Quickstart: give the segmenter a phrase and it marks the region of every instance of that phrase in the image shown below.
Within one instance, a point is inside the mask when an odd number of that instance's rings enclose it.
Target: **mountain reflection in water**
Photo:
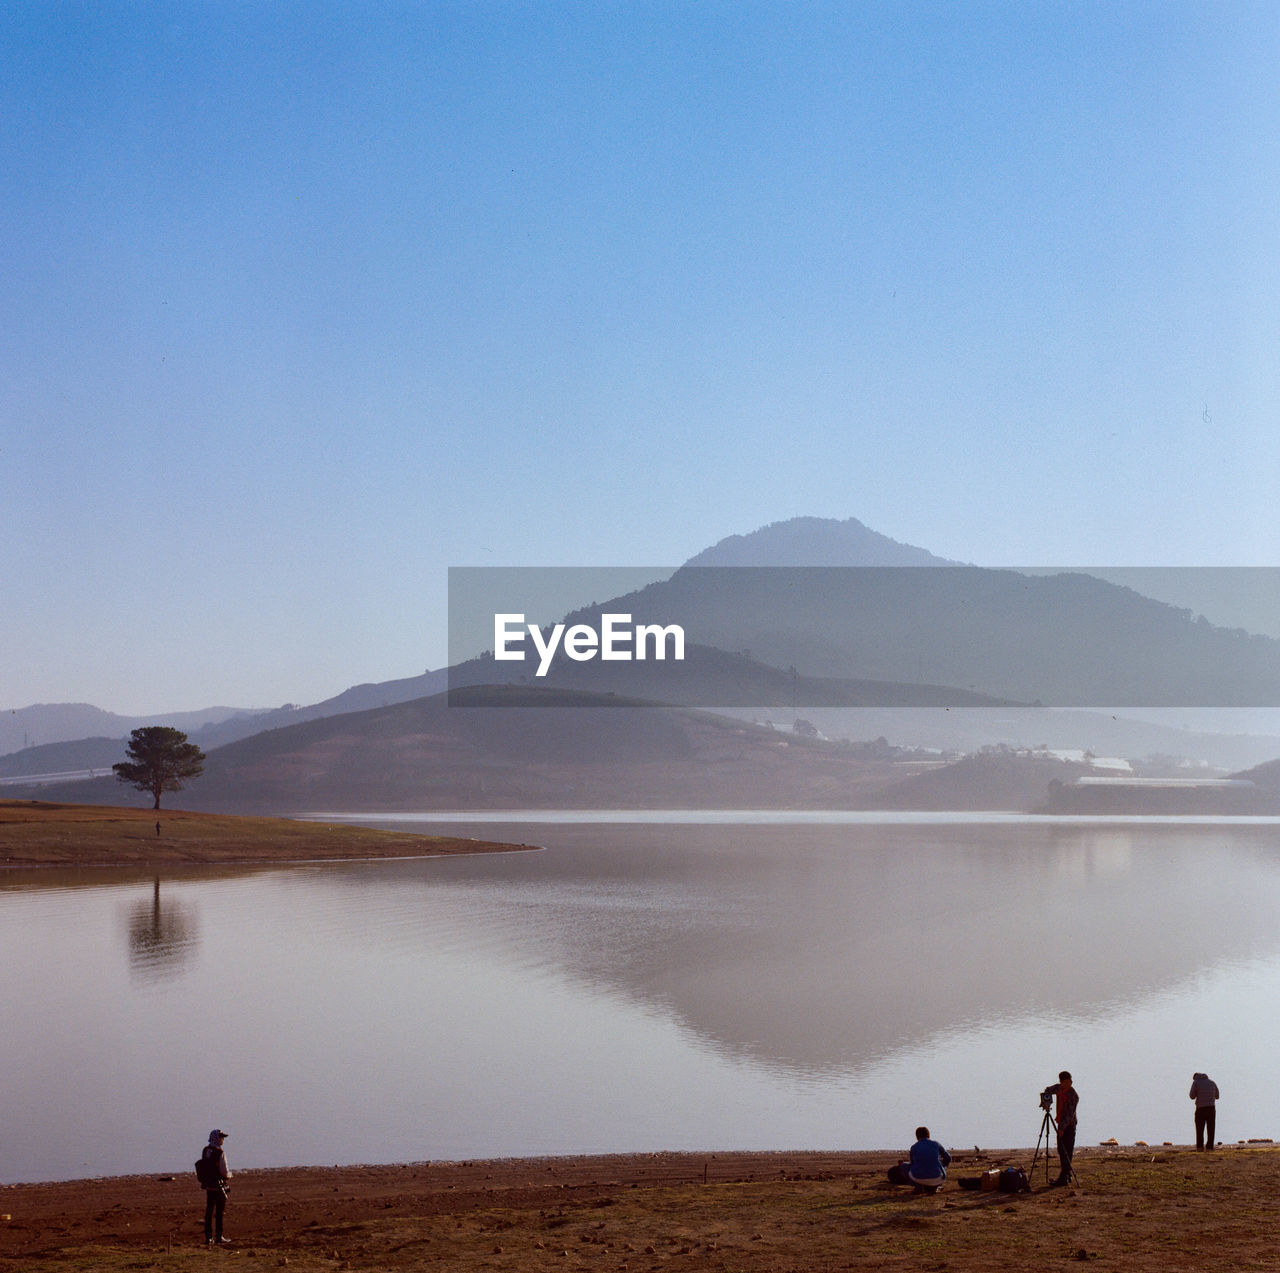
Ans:
[[[1082,1140],[1190,1138],[1189,1076],[1206,1069],[1223,1088],[1218,1129],[1225,1140],[1278,1133],[1280,1117],[1271,1060],[1280,1045],[1280,1027],[1257,1007],[1280,995],[1280,879],[1276,823],[1222,825],[834,819],[785,824],[704,822],[440,824],[423,829],[546,845],[542,852],[251,869],[13,873],[0,880],[0,959],[5,965],[0,1061],[8,1097],[0,1180],[185,1169],[214,1123],[235,1129],[236,1167],[658,1149],[903,1147],[922,1121],[953,1146],[1034,1144],[1039,1090],[1066,1066],[1081,1089]]]
[[[340,869],[316,881],[327,886],[375,887],[394,878],[408,908],[449,893],[521,962],[555,968],[595,990],[678,1015],[682,1023],[723,1053],[807,1072],[848,1069],[968,1023],[992,1023],[1032,1012],[1083,1018],[1179,983],[1213,965],[1280,952],[1274,905],[1280,892],[1280,859],[1272,849],[1277,828],[1163,827],[1153,841],[1150,826],[1027,823],[1016,825],[753,826],[505,827],[484,834],[555,845],[552,853],[443,863],[427,876],[415,862],[390,864],[383,879]]]

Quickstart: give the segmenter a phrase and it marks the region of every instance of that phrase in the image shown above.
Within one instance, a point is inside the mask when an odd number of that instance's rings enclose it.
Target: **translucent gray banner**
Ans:
[[[1280,707],[1280,568],[988,568],[922,567],[452,568],[449,573],[449,702],[459,705],[620,705],[658,702],[707,707],[925,707],[1036,706],[1079,707]]]

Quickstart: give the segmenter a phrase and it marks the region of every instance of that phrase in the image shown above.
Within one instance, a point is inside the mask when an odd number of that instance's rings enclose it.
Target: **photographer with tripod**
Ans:
[[[1056,1122],[1057,1150],[1060,1164],[1058,1177],[1050,1183],[1054,1186],[1066,1185],[1073,1178],[1072,1161],[1076,1139],[1078,1094],[1073,1086],[1071,1074],[1065,1070],[1059,1073],[1059,1082],[1044,1089],[1040,1098],[1046,1121],[1050,1120],[1049,1111],[1056,1098]]]

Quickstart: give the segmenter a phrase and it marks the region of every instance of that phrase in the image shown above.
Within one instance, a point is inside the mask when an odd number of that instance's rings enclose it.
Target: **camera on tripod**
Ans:
[[[1052,1108],[1053,1102],[1058,1090],[1057,1085],[1051,1085],[1040,1093],[1039,1100],[1040,1108],[1047,1112]]]

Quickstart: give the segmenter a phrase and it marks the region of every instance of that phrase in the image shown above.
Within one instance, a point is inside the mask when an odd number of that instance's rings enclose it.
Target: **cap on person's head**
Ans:
[[[1064,1070],[1059,1073],[1059,1077],[1060,1081],[1067,1082],[1073,1081],[1070,1072]]]
[[[219,1129],[215,1129],[211,1131],[209,1138],[210,1143],[222,1140],[226,1138],[228,1134],[224,1131]]]

